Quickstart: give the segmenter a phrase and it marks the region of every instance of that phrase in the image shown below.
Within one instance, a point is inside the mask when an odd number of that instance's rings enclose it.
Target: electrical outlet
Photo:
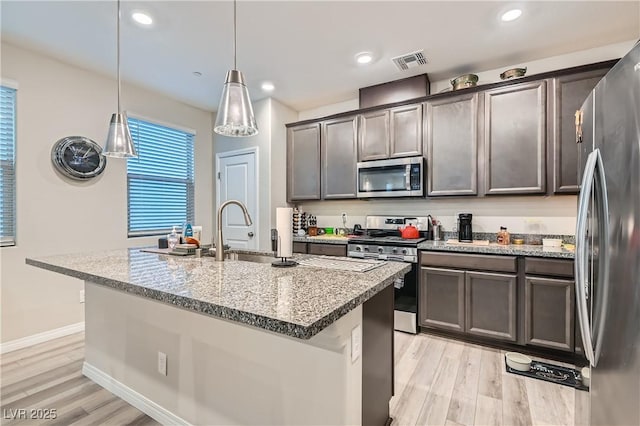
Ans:
[[[346,212],[342,212],[341,215],[342,220],[343,224],[346,224],[348,217]]]
[[[85,290],[80,290],[79,293],[79,303],[85,303]]]
[[[356,361],[360,356],[362,349],[362,329],[360,324],[352,330],[351,335],[351,359],[352,363]]]
[[[158,362],[157,366],[158,370],[158,373],[162,375],[167,376],[167,356],[166,354],[162,352],[158,352]]]

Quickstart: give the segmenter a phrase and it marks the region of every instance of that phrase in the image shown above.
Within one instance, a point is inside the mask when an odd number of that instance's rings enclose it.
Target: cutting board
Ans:
[[[458,240],[452,239],[448,239],[450,240],[447,240],[446,244],[450,245],[465,246],[487,246],[490,244],[489,240],[476,240],[472,242],[459,242]]]

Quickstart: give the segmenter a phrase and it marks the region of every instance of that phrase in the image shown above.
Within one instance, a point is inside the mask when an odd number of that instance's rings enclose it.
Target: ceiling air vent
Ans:
[[[411,68],[414,68],[427,63],[426,57],[424,55],[423,50],[413,52],[409,53],[392,58],[392,62],[396,65],[399,70],[407,70]]]

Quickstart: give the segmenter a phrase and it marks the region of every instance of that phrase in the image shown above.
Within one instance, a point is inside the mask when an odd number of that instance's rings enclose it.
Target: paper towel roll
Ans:
[[[293,227],[292,222],[293,208],[276,208],[276,227],[278,234],[278,244],[277,257],[281,258],[286,257],[292,257],[293,241]]]

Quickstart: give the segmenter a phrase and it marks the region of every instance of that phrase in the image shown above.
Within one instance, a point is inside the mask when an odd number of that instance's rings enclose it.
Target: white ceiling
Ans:
[[[298,111],[354,98],[358,88],[426,72],[435,81],[468,72],[480,71],[633,39],[640,37],[640,2],[589,1],[467,2],[441,1],[338,1],[238,1],[238,68],[245,73],[252,98],[256,100],[267,96],[260,88],[262,81],[269,80],[277,86],[272,96]],[[216,109],[225,74],[232,65],[232,1],[123,1],[122,54],[122,74],[124,80],[164,93],[191,104],[211,110]],[[116,5],[114,1],[1,1],[1,35],[4,41],[45,53],[92,70],[115,76],[115,31]],[[427,65],[404,72],[398,71],[390,61],[391,57],[423,48],[429,61]],[[132,10],[145,10],[156,19],[152,28],[141,28],[129,18]],[[501,12],[515,6],[523,8],[523,16],[515,22],[504,23],[499,20]],[[368,66],[357,66],[353,55],[364,50],[373,51],[377,58]],[[202,77],[193,76],[194,71],[202,72]]]

